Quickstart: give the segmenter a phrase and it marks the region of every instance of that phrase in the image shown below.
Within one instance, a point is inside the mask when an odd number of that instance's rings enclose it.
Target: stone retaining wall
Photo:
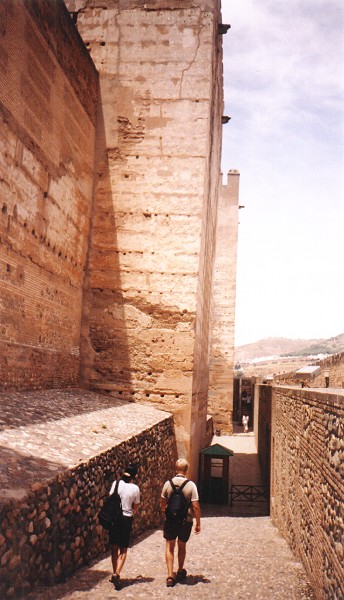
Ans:
[[[141,433],[71,469],[62,471],[54,479],[33,484],[24,497],[18,500],[2,501],[0,513],[1,530],[0,541],[0,598],[22,597],[40,581],[51,585],[69,576],[77,569],[107,549],[107,535],[96,520],[101,501],[108,493],[112,482],[119,470],[129,460],[139,464],[137,482],[141,491],[141,506],[134,520],[133,536],[159,525],[160,519],[159,500],[162,483],[171,476],[176,458],[176,450],[173,423],[173,418],[169,416]]]
[[[288,541],[295,555],[302,560],[314,589],[317,600],[330,600],[344,597],[343,503],[344,499],[343,479],[344,473],[344,426],[343,422],[344,404],[344,393],[329,390],[323,391],[316,390],[275,387],[272,389],[271,410],[271,443],[272,447],[271,462],[272,466],[271,485],[271,516],[282,534]]]

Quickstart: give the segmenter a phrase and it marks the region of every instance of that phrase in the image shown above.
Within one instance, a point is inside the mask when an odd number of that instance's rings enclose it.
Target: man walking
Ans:
[[[184,564],[186,555],[186,544],[190,537],[193,524],[193,517],[196,517],[195,533],[199,535],[201,528],[201,511],[199,501],[198,491],[195,483],[190,480],[187,480],[186,475],[189,466],[186,460],[179,458],[176,462],[176,474],[173,479],[165,482],[161,494],[160,506],[165,518],[163,534],[166,541],[165,556],[168,575],[166,581],[167,587],[173,587],[177,581],[181,581],[185,580],[187,572],[184,568]],[[184,517],[180,517],[171,510],[172,497],[176,493],[175,488],[184,495],[187,504]],[[178,546],[178,569],[176,577],[173,570],[174,554],[176,539]]]
[[[113,572],[110,582],[113,583],[116,590],[121,590],[120,574],[125,562],[127,556],[127,552],[130,542],[130,537],[132,528],[133,516],[137,510],[140,502],[140,494],[139,487],[133,482],[137,474],[137,468],[133,465],[128,465],[122,475],[118,485],[118,493],[121,499],[123,516],[119,526],[109,531],[109,542],[111,546],[111,553]],[[115,492],[116,481],[114,481],[110,491],[110,495]]]

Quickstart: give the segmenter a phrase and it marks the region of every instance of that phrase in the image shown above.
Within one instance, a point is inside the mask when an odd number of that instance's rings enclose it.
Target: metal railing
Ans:
[[[266,486],[244,485],[231,485],[229,494],[230,500],[230,505],[231,507],[234,501],[249,502],[268,502],[268,489]]]

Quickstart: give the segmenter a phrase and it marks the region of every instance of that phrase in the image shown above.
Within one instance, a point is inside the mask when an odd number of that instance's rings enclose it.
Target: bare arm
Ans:
[[[139,506],[139,503],[134,503],[132,505],[132,509],[134,515],[137,511]]]
[[[195,531],[196,534],[200,533],[201,529],[201,510],[199,501],[192,501],[192,506],[196,520]]]
[[[165,513],[167,505],[167,499],[163,497],[160,497],[160,507],[161,513],[163,518],[165,518]]]

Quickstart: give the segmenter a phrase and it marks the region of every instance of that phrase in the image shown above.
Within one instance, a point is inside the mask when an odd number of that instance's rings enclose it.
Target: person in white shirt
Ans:
[[[137,474],[137,468],[133,465],[128,465],[122,475],[118,487],[118,493],[121,499],[122,506],[123,518],[120,527],[109,530],[109,542],[111,546],[111,553],[113,572],[110,582],[114,584],[116,590],[121,589],[120,574],[126,560],[127,552],[130,542],[130,537],[132,529],[133,517],[138,508],[140,501],[140,491],[138,486],[133,482]],[[116,481],[114,481],[110,490],[110,495],[115,491]]]
[[[249,429],[248,430],[249,416],[247,415],[243,415],[242,418],[242,424],[244,428],[244,432],[247,433]]]

